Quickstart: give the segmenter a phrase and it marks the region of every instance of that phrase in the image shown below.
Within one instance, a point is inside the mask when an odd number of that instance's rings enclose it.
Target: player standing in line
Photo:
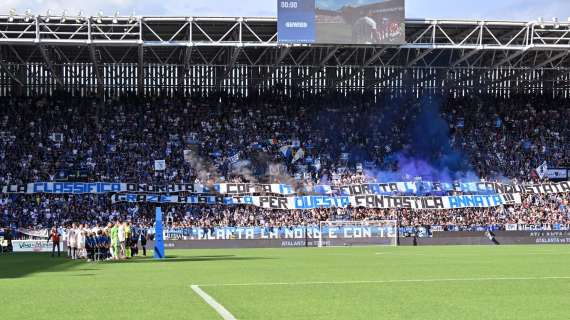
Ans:
[[[80,224],[77,233],[77,240],[76,238],[77,246],[77,258],[80,259],[86,257],[85,246],[86,234],[85,230],[84,225]]]
[[[125,244],[125,239],[126,241],[125,234],[125,223],[120,223],[119,221],[118,226],[118,230],[119,250],[119,258],[124,260],[126,251]]]
[[[110,235],[111,239],[111,247],[112,255],[115,260],[119,259],[119,251],[118,253],[119,240],[118,236],[119,222],[117,221],[113,227],[112,226]]]
[[[77,224],[73,223],[71,229],[68,230],[67,235],[68,240],[68,244],[70,247],[70,253],[71,259],[75,260],[77,257],[77,232],[76,225]]]
[[[104,229],[104,233],[107,238],[109,238],[109,243],[110,241],[108,248],[109,250],[108,255],[109,253],[109,257],[106,258],[110,258],[112,259],[114,257],[113,254],[111,239],[111,231],[113,227],[113,225],[110,221]]]
[[[134,257],[138,255],[138,248],[139,232],[140,232],[135,225],[132,225],[129,223],[131,227],[131,234],[130,243],[131,253],[131,257]]]
[[[94,253],[95,245],[93,237],[91,232],[85,232],[84,230],[85,240],[86,259],[89,263],[90,262],[94,260]]]
[[[147,233],[146,229],[139,225],[140,231],[139,233],[140,235],[141,246],[143,251],[143,256],[146,256],[146,251],[147,237]]]

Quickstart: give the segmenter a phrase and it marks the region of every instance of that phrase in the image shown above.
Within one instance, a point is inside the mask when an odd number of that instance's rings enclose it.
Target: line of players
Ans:
[[[116,260],[127,259],[138,255],[138,242],[140,237],[143,254],[146,257],[146,246],[147,236],[143,229],[138,232],[134,232],[130,222],[126,222],[116,221],[113,225],[110,221],[105,228],[100,228],[90,229],[83,225],[74,223],[71,228],[67,230],[67,235],[68,257],[75,259],[80,259],[85,258],[89,261]]]

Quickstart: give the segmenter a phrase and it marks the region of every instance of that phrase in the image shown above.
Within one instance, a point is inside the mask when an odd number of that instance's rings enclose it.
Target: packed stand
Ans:
[[[0,98],[0,185],[45,181],[98,181],[157,184],[198,182],[208,184],[226,181],[239,182],[280,182],[294,185],[301,190],[317,184],[340,184],[395,181],[419,177],[428,180],[469,178],[530,180],[537,177],[532,170],[545,161],[556,167],[568,166],[570,157],[570,111],[568,100],[526,95],[503,98],[481,96],[464,98],[440,97],[421,98],[339,94],[286,96],[267,95],[244,97],[214,94],[184,98],[152,98],[124,97],[105,101],[61,95],[33,98]],[[397,217],[404,224],[458,225],[524,223],[569,223],[568,195],[525,195],[523,206],[439,211],[349,209],[322,209],[303,211],[273,211],[254,207],[194,206],[171,206],[174,224],[193,227],[236,226],[286,226],[317,223],[331,218],[370,219]],[[0,198],[0,225],[42,229],[56,225],[70,227],[75,220],[91,225],[104,225],[110,221],[131,219],[138,225],[152,227],[153,206],[148,204],[112,204],[107,195],[2,194]],[[165,159],[167,165],[165,171],[154,171],[155,159]]]

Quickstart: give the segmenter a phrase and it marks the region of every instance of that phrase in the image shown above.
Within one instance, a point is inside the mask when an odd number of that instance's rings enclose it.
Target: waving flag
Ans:
[[[281,154],[285,157],[290,157],[292,153],[291,146],[289,145],[285,145],[287,146],[282,146],[279,150]]]
[[[293,163],[303,158],[305,154],[303,148],[301,148],[297,150],[292,160],[292,164]]]
[[[536,168],[537,175],[542,179],[545,177],[548,171],[548,166],[546,161],[544,161],[541,165]]]
[[[155,172],[156,171],[162,171],[166,169],[166,165],[165,160],[161,159],[163,160],[155,160],[154,165]]]
[[[229,158],[230,165],[231,164],[233,164],[239,161],[240,159],[240,154],[239,152]]]

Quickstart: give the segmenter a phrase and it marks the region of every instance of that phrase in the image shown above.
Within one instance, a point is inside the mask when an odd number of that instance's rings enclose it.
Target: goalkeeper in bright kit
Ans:
[[[116,222],[113,226],[110,231],[111,245],[111,249],[112,259],[117,259],[119,258],[118,245],[119,247],[118,227],[119,222]]]

